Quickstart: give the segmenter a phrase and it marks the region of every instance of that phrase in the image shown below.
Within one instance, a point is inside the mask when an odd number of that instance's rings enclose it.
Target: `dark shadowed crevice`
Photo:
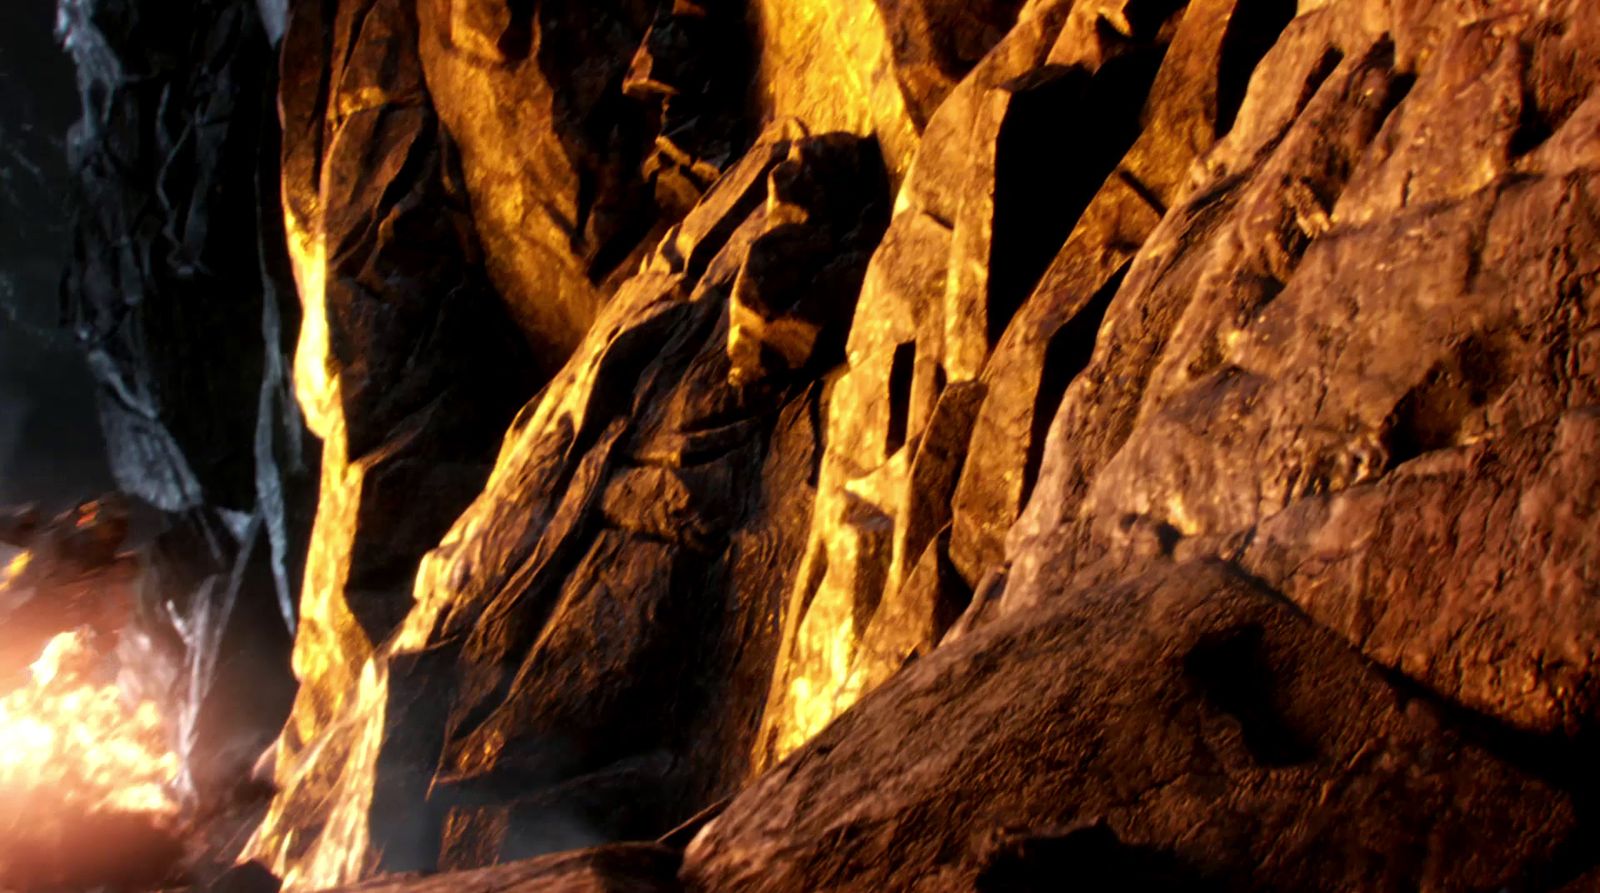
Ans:
[[[1510,138],[1507,152],[1512,159],[1520,158],[1532,152],[1548,141],[1575,111],[1578,103],[1574,101],[1560,104],[1547,108],[1542,106],[1538,97],[1532,89],[1524,89],[1518,123]]]
[[[1385,421],[1381,436],[1390,468],[1437,450],[1453,447],[1461,441],[1465,425],[1504,390],[1513,376],[1505,369],[1506,361],[1501,349],[1479,337],[1469,337],[1449,356],[1439,362],[1399,400]]]
[[[1238,724],[1243,744],[1257,762],[1266,767],[1286,767],[1308,762],[1316,757],[1316,747],[1291,726],[1278,707],[1274,683],[1277,674],[1263,652],[1264,630],[1253,624],[1228,630],[1219,636],[1200,641],[1184,658],[1184,673],[1209,705],[1233,718]]]
[[[1069,385],[1087,366],[1091,360],[1099,331],[1111,302],[1120,288],[1131,265],[1130,261],[1122,266],[1080,310],[1053,334],[1046,348],[1039,387],[1035,395],[1029,444],[1024,470],[1020,505],[1026,505],[1037,482],[1044,456],[1045,439]]]
[[[1250,78],[1259,62],[1276,42],[1284,29],[1295,16],[1297,8],[1296,0],[1239,0],[1224,33],[1218,67],[1216,134],[1219,139],[1232,128],[1244,99]]]
[[[937,643],[961,618],[973,601],[974,591],[949,557],[949,534],[947,529],[929,547],[936,550],[936,592],[933,605],[933,642]]]
[[[1309,72],[1296,100],[1296,115],[1302,112],[1326,81],[1338,68],[1345,58],[1344,53],[1337,48],[1330,47],[1322,54],[1317,63]]]
[[[533,57],[552,92],[550,128],[564,150],[578,181],[570,234],[572,253],[583,261],[589,280],[598,283],[616,270],[639,245],[641,236],[653,227],[659,214],[651,188],[643,176],[642,165],[656,138],[659,113],[651,104],[626,95],[623,86],[630,61],[660,10],[654,0],[622,0],[604,5],[535,3],[530,0],[509,0],[510,23],[501,40],[502,50],[514,59],[517,50]],[[521,47],[525,30],[529,46]]]
[[[978,893],[1052,893],[1063,890],[1099,891],[1158,890],[1168,893],[1197,893],[1216,889],[1169,851],[1123,842],[1107,824],[1097,823],[1064,831],[1025,832],[1005,837],[985,853],[973,889]]]
[[[1521,59],[1520,81],[1522,86],[1518,121],[1507,146],[1508,158],[1515,160],[1538,149],[1560,130],[1592,92],[1595,83],[1594,64],[1563,29],[1552,22],[1541,27],[1544,39],[1524,40],[1519,47]]]
[[[1374,132],[1378,132],[1387,125],[1392,115],[1410,94],[1416,83],[1416,76],[1410,73],[1402,72],[1396,72],[1383,98],[1382,114],[1378,126]]]
[[[535,5],[535,0],[505,0],[509,21],[498,41],[498,48],[507,61],[515,62],[526,59],[531,51]]]
[[[890,414],[886,438],[885,457],[891,456],[904,447],[907,439],[911,395],[916,356],[916,345],[914,341],[900,344],[894,352],[889,379]]]
[[[1189,0],[1126,0],[1122,10],[1122,15],[1128,24],[1131,38],[1135,40],[1151,40],[1156,38],[1161,30],[1177,14],[1189,5]],[[1126,39],[1119,33],[1118,38]],[[1102,15],[1101,22],[1106,21]]]
[[[1141,133],[1141,113],[1166,47],[1147,47],[1110,60],[1092,76],[1079,69],[1046,69],[1044,76],[1018,88],[997,136],[995,202],[987,308],[987,327],[990,345],[996,344],[1016,311],[1032,291],[1094,197]],[[1066,128],[1061,122],[1072,120],[1093,121],[1092,128]]]

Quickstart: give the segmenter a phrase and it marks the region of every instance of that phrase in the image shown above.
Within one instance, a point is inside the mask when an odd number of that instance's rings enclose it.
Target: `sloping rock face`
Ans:
[[[278,747],[278,799],[249,850],[299,890],[353,883],[375,873],[470,868],[618,839],[686,841],[676,881],[624,858],[616,884],[699,890],[1028,890],[1116,883],[1183,889],[1560,889],[1594,871],[1595,676],[1596,357],[1589,309],[1599,272],[1592,183],[1600,166],[1600,11],[1581,0],[1036,0],[1022,4],[820,0],[583,4],[375,0],[290,4],[282,94],[287,232],[306,315],[295,361],[298,395],[324,445],[323,482],[295,649],[302,694]],[[610,863],[572,855],[570,885],[544,861],[462,883],[605,890]]]
[[[353,879],[368,871],[466,865],[555,849],[574,841],[656,835],[742,782],[776,644],[775,615],[796,564],[815,467],[817,373],[835,363],[865,261],[887,218],[888,177],[875,144],[847,134],[809,136],[792,124],[767,135],[676,228],[607,306],[568,364],[514,424],[485,491],[421,567],[413,609],[388,647],[364,668],[356,703],[341,714],[333,739],[349,748],[309,754],[256,846],[289,839],[316,813],[303,804],[324,802],[331,816],[298,875],[289,859],[280,863],[293,881],[316,885]]]
[[[1168,565],[1124,582],[1078,590],[1038,611],[1007,616],[940,649],[886,684],[735,801],[688,849],[685,879],[690,889],[758,891],[819,890],[1046,890],[1115,888],[1178,890],[1546,889],[1578,825],[1573,800],[1486,746],[1447,728],[1438,709],[1393,687],[1347,643],[1226,565],[1204,562]]]
[[[1003,558],[1002,540],[1034,485],[1049,419],[1135,252],[1179,191],[1190,164],[1236,110],[1238,85],[1224,92],[1218,57],[1255,52],[1286,17],[1271,4],[1036,4],[935,113],[898,203],[895,219],[872,263],[850,335],[849,364],[831,398],[826,454],[801,586],[791,593],[783,648],[760,743],[764,764],[785,755],[913,655],[927,653]],[[1062,117],[1096,121],[1084,135],[1060,127]]]
[[[484,483],[503,427],[537,381],[535,365],[486,275],[454,144],[433,111],[417,53],[417,11],[407,2],[381,2],[355,8],[316,4],[295,5],[284,37],[281,106],[285,133],[282,167],[287,239],[305,312],[295,356],[295,385],[310,428],[324,441],[320,495],[310,546],[293,659],[302,686],[277,750],[276,772],[285,792],[274,805],[258,845],[286,855],[307,843],[274,834],[285,808],[319,823],[334,804],[317,800],[326,790],[299,780],[317,758],[337,761],[349,751],[350,739],[318,740],[353,707],[361,666],[403,619],[417,562]]]

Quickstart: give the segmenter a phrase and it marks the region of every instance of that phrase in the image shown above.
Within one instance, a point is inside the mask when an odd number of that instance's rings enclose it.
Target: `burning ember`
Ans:
[[[0,700],[0,874],[0,888],[36,890],[95,886],[115,877],[122,885],[154,884],[166,879],[181,853],[174,834],[180,807],[169,787],[179,771],[179,758],[169,749],[157,706],[147,701],[129,708],[115,683],[100,682],[102,655],[86,629],[52,637],[22,686]]]

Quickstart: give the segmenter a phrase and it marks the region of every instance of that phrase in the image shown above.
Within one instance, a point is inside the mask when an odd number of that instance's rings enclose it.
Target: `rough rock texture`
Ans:
[[[826,454],[802,583],[791,595],[780,665],[765,722],[764,762],[783,756],[913,655],[928,652],[1003,556],[1002,543],[1037,477],[1045,429],[1134,254],[1181,188],[1188,167],[1235,111],[1240,86],[1225,81],[1219,56],[1247,68],[1286,18],[1274,4],[1209,1],[1190,5],[1041,3],[1029,6],[1018,24],[934,114],[897,206],[896,218],[873,260],[850,334],[849,366],[831,396]],[[1097,122],[1085,136],[1060,128],[1062,116]]]
[[[258,845],[292,836],[318,814],[298,804],[329,803],[328,826],[303,863],[279,862],[291,881],[310,886],[350,881],[366,871],[470,865],[570,846],[575,841],[658,835],[742,782],[776,641],[775,615],[796,563],[815,467],[816,373],[834,364],[865,261],[887,218],[887,179],[877,147],[853,135],[808,136],[788,125],[774,130],[677,226],[606,308],[570,361],[513,425],[489,484],[418,573],[415,606],[389,647],[364,669],[357,702],[334,735],[350,749],[309,755]]]
[[[1301,16],[1265,61],[1255,83],[1304,84],[1295,96],[1253,91],[1234,131],[1200,167],[1190,196],[1165,218],[1110,306],[1090,362],[1071,384],[1051,432],[1034,499],[1012,535],[1012,573],[1001,606],[1011,612],[1051,599],[1062,570],[1115,561],[1144,548],[1233,554],[1372,658],[1488,715],[1537,731],[1585,731],[1595,722],[1592,580],[1583,566],[1591,549],[1586,408],[1596,401],[1588,309],[1598,272],[1593,190],[1597,103],[1589,96],[1600,17],[1588,7],[1504,11],[1486,20],[1466,12],[1359,17],[1359,4],[1334,4]]]
[[[684,60],[708,56],[728,14],[711,3],[697,15],[672,16],[654,0],[577,4],[506,3],[501,0],[426,0],[416,4],[422,61],[428,88],[442,121],[457,142],[477,228],[483,239],[488,271],[528,335],[547,374],[554,371],[583,336],[601,306],[668,222],[683,214],[684,191],[690,202],[736,150],[732,144],[698,155],[692,133],[665,135],[662,110],[667,103],[735,103],[743,98],[728,85],[743,81],[737,68],[724,72],[723,84],[712,83],[711,72],[690,71]]]
[[[689,847],[684,875],[688,889],[756,891],[823,890],[1073,890],[1120,862],[1138,864],[1115,888],[1181,890],[1543,889],[1566,869],[1565,850],[1590,845],[1574,838],[1577,811],[1570,797],[1535,777],[1540,769],[1448,729],[1437,707],[1392,686],[1347,643],[1223,564],[1172,564],[1125,582],[1066,592],[1045,610],[1008,616],[958,640],[899,674],[734,801]]]
[[[90,361],[112,469],[121,490],[158,509],[137,622],[124,636],[124,659],[135,687],[175,709],[175,731],[191,791],[209,798],[231,790],[280,722],[293,691],[286,658],[309,513],[315,453],[289,389],[287,369],[299,314],[289,279],[278,208],[271,49],[253,3],[61,0],[59,34],[77,69],[84,114],[68,139],[75,189],[71,257],[63,286],[65,323]]]
[[[250,849],[296,890],[356,882],[374,873],[462,869],[625,838],[688,844],[678,884],[692,890],[1020,890],[1124,882],[1173,889],[1558,889],[1594,876],[1596,703],[1597,344],[1590,312],[1600,272],[1594,179],[1600,167],[1600,11],[1586,0],[1168,0],[615,2],[295,0],[289,4],[281,92],[286,233],[305,314],[294,364],[298,397],[325,451],[294,660],[302,694],[277,749],[278,799]],[[591,854],[469,877],[496,889],[566,864],[578,890],[612,884]],[[647,866],[644,890],[673,887]]]
[[[256,851],[271,861],[295,857],[313,841],[281,832],[284,810],[317,821],[333,804],[316,801],[324,789],[303,782],[309,748],[321,759],[339,760],[350,743],[316,741],[350,709],[362,663],[403,619],[417,562],[485,482],[496,442],[517,406],[535,386],[534,366],[486,275],[453,144],[432,109],[416,49],[418,22],[413,4],[383,0],[363,5],[294,4],[284,42],[281,102],[285,135],[282,168],[289,245],[306,316],[295,357],[295,383],[311,429],[324,440],[321,493],[307,565],[293,664],[302,684],[289,724],[277,747],[276,776],[284,791],[257,837]]]

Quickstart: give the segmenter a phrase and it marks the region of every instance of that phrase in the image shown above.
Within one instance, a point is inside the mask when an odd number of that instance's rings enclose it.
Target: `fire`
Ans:
[[[60,634],[49,642],[40,658],[30,666],[30,678],[19,688],[0,700],[0,798],[6,802],[14,828],[26,833],[31,826],[52,825],[78,816],[105,813],[140,814],[160,821],[175,819],[180,807],[170,787],[180,768],[178,757],[167,745],[162,719],[155,704],[147,701],[128,708],[115,684],[99,685],[92,681],[92,667],[98,659],[87,632],[79,631]]]

